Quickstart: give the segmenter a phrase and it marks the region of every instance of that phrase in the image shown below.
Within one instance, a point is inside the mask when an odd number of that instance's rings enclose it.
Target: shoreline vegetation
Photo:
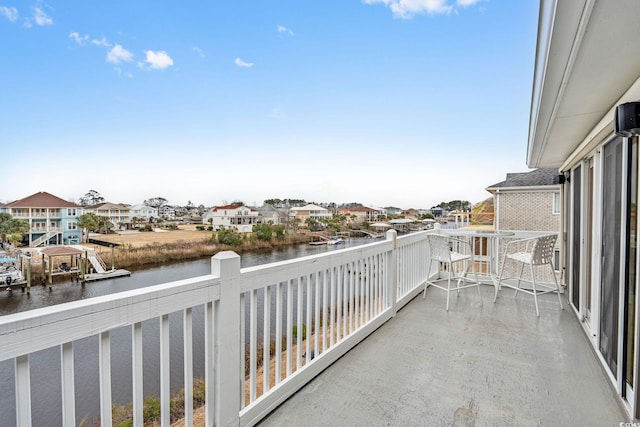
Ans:
[[[94,249],[107,265],[120,269],[138,271],[163,265],[201,259],[212,256],[221,251],[233,251],[241,255],[246,252],[260,252],[310,242],[312,233],[277,233],[267,229],[265,233],[238,233],[230,230],[212,231],[197,230],[194,226],[182,226],[178,229],[140,232],[133,232],[96,235],[95,239],[107,244],[112,243],[113,247],[84,242],[82,245]],[[31,276],[34,284],[44,283],[46,279],[42,266],[35,257],[33,262]],[[69,280],[69,276],[63,275],[54,278],[54,283]]]

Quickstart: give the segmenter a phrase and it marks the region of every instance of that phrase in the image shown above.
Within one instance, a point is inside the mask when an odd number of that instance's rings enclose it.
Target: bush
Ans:
[[[143,419],[145,423],[152,422],[160,418],[161,412],[161,404],[159,398],[154,397],[150,396],[144,399]]]
[[[273,230],[271,224],[257,224],[253,226],[253,231],[257,239],[261,241],[271,241],[273,234]]]
[[[204,231],[205,229],[206,228],[202,225],[198,225],[194,228],[196,228],[196,230],[200,231]]]
[[[224,229],[220,229],[217,234],[217,240],[219,244],[231,246],[240,246],[243,242],[243,238],[241,234],[232,230]]]

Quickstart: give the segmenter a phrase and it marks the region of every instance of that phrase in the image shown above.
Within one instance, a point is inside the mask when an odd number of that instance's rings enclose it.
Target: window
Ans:
[[[557,193],[553,193],[553,209],[552,213],[555,214],[560,214],[560,207],[561,205],[560,194],[558,191]]]
[[[68,212],[68,216],[75,216],[77,215],[76,210],[75,208],[70,208],[66,211]]]
[[[77,222],[69,222],[67,225],[67,229],[70,230],[76,230],[77,228]]]

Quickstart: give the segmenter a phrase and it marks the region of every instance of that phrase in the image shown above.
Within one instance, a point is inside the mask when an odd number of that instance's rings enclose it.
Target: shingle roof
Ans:
[[[47,192],[39,192],[32,195],[16,201],[3,205],[7,208],[80,208],[81,206],[75,203],[64,200]]]
[[[519,173],[507,173],[506,180],[495,184],[488,187],[488,189],[493,188],[520,187],[527,187],[553,185],[559,185],[559,173],[557,168],[539,168],[541,169],[536,169],[529,172]]]

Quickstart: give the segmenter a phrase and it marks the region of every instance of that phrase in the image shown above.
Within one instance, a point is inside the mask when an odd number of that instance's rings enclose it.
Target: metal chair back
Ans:
[[[557,236],[556,234],[552,234],[543,236],[537,239],[532,249],[531,256],[532,254],[531,263],[533,265],[538,265],[551,264],[553,259],[554,251],[554,247],[556,242]]]

